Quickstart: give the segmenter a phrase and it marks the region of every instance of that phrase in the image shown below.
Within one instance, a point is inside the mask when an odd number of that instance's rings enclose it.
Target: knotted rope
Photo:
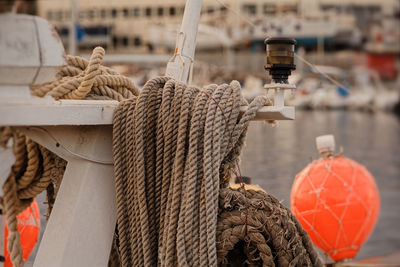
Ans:
[[[279,266],[283,267],[304,266],[323,266],[321,261],[314,249],[308,236],[292,213],[275,198],[261,190],[246,190],[242,187],[238,189],[226,188],[220,190],[220,209],[217,230],[217,238],[218,262],[220,266],[243,266],[247,264],[250,266]]]
[[[30,205],[35,196],[47,189],[47,199],[49,206],[49,217],[66,165],[66,161],[36,143],[17,130],[4,126],[0,131],[0,144],[5,147],[11,138],[13,141],[13,151],[16,159],[3,186],[4,196],[0,199],[7,221],[7,225],[9,229],[8,244],[7,248],[14,266],[19,267],[24,265],[17,227],[17,215]],[[31,95],[42,97],[47,95],[57,99],[112,99],[120,101],[138,95],[138,89],[129,78],[123,76],[110,69],[100,65],[104,55],[104,48],[96,47],[89,61],[80,57],[72,56],[66,56],[68,65],[60,69],[57,80],[43,85],[36,85],[31,87]]]

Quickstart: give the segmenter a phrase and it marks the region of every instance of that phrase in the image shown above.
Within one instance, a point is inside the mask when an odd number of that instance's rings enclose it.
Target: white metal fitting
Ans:
[[[287,90],[292,90],[296,89],[296,86],[291,84],[277,83],[273,83],[269,84],[265,84],[264,86],[264,89],[269,90],[274,90],[274,106],[277,107],[284,107],[284,91]]]
[[[318,152],[323,156],[329,156],[334,154],[335,148],[335,140],[333,135],[322,135],[324,136],[320,136],[316,137],[316,144]]]

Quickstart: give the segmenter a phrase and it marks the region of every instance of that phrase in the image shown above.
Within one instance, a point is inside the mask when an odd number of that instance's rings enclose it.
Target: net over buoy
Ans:
[[[23,211],[17,215],[17,229],[19,233],[20,237],[20,241],[22,249],[22,257],[25,262],[29,257],[35,246],[38,240],[40,231],[40,213],[38,205],[35,199],[34,199],[30,206]],[[4,244],[4,254],[5,258],[4,267],[12,267],[13,265],[11,261],[9,252],[7,248],[8,237],[9,231],[6,223],[5,225]]]
[[[319,160],[312,162],[297,175],[292,187],[291,198],[291,209],[311,238],[314,244],[335,261],[354,258],[360,248],[370,235],[377,221],[380,205],[379,193],[373,177],[365,167],[352,160],[340,155],[333,156],[334,146],[333,136],[325,136],[317,139],[317,146],[322,156]]]

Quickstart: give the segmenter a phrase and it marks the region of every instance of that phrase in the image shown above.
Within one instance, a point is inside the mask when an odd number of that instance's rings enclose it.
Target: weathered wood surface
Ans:
[[[111,100],[59,100],[59,101],[39,99],[32,99],[28,101],[22,101],[18,103],[0,102],[0,126],[22,126],[65,125],[112,125],[114,111],[119,102]],[[290,120],[294,119],[294,107],[285,106],[281,107],[269,106],[265,106],[258,111],[254,120]],[[240,110],[243,112],[247,109],[243,106]]]
[[[50,217],[48,222],[34,263],[34,267],[50,267],[85,266],[89,267],[106,266],[111,248],[116,222],[115,184],[113,174],[112,139],[112,127],[108,126],[51,126],[49,127],[20,127],[19,129],[35,141],[68,161],[67,167]]]
[[[51,81],[55,79],[55,75],[59,67],[65,65],[65,55],[63,46],[53,26],[45,20],[39,17],[17,14],[7,13],[0,16],[0,85],[20,85],[39,84]]]

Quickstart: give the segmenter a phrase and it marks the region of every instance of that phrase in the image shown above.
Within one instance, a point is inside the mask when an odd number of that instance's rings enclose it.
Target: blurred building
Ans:
[[[178,28],[184,11],[185,0],[98,0],[94,1],[88,0],[75,0],[79,7],[79,13],[77,23],[78,40],[80,40],[80,46],[87,46],[100,45],[122,49],[152,50],[154,44],[169,43],[175,39],[174,31]],[[400,2],[399,0],[262,0],[203,0],[202,22],[215,28],[204,28],[205,31],[216,36],[228,36],[223,40],[216,40],[226,45],[227,40],[232,37],[233,28],[244,22],[237,18],[236,14],[227,10],[231,8],[253,21],[267,19],[278,14],[297,14],[303,16],[311,16],[318,13],[322,20],[321,13],[328,14],[337,19],[341,16],[346,19],[353,17],[358,26],[365,35],[368,31],[370,26],[384,17],[393,16]],[[38,15],[47,19],[55,25],[65,43],[68,35],[71,15],[71,0],[59,0],[55,1],[43,0],[36,0]],[[224,27],[226,34],[214,29]],[[215,40],[209,36],[205,38],[210,42]]]
[[[37,13],[36,6],[37,8],[36,1],[37,0],[0,0],[0,13],[8,12],[12,12],[25,14],[29,14],[33,15]]]
[[[77,24],[77,35],[81,46],[101,45],[111,47],[122,49],[127,48],[135,48],[139,50],[148,49],[151,45],[148,31],[150,26],[157,24],[171,23],[178,25],[182,18],[185,2],[184,0],[162,0],[158,1],[138,0],[134,1],[130,0],[98,0],[94,1],[88,0],[77,0],[79,12]],[[65,0],[52,1],[42,0],[38,0],[38,15],[43,17],[52,22],[59,32],[65,44],[66,44],[71,16],[71,0]]]

